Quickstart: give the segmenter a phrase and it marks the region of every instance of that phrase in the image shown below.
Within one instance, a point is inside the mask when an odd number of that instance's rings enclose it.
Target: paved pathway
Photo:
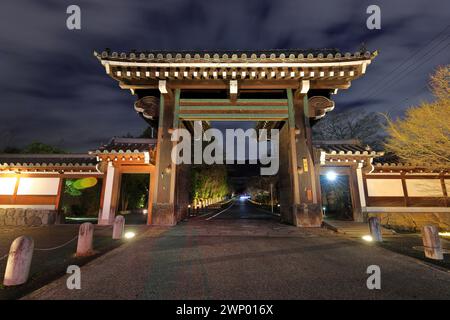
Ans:
[[[245,212],[252,209],[244,205],[244,213],[236,219],[228,219],[226,214],[237,215],[235,209],[224,212],[210,220],[194,219],[171,228],[160,228],[150,227],[148,231],[130,243],[108,253],[82,268],[82,290],[67,290],[64,277],[29,295],[25,299],[403,299],[422,299],[427,298],[450,299],[450,274],[430,267],[417,260],[388,251],[375,245],[347,239],[324,229],[304,229],[280,224],[272,219],[249,219]],[[366,268],[374,264],[381,267],[381,290],[368,290],[366,286]]]
[[[345,234],[350,237],[359,238],[365,235],[369,235],[370,233],[369,227],[368,223],[357,222],[351,221],[343,221],[337,220],[325,219],[324,223],[326,227],[339,233]],[[381,226],[382,236],[390,236],[395,234],[395,231],[382,227]]]

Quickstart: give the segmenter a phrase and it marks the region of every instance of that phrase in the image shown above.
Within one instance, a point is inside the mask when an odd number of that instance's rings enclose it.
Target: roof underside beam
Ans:
[[[259,80],[243,79],[245,80],[238,80],[239,90],[254,89],[284,89],[288,88],[292,89],[296,89],[300,87],[301,81],[297,80]],[[229,82],[222,80],[198,80],[194,81],[190,80],[171,80],[167,82],[167,86],[171,88],[190,89],[220,89],[227,90],[229,87]],[[351,85],[351,81],[346,79],[339,80],[310,80],[310,89],[328,89],[332,90],[337,89],[348,89]],[[143,89],[158,89],[158,80],[136,81],[120,81],[119,83],[120,88],[125,89],[132,89],[136,90]]]

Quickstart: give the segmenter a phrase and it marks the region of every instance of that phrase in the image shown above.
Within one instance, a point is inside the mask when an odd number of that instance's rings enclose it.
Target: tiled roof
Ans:
[[[112,138],[108,143],[100,147],[96,150],[89,153],[105,153],[103,154],[112,153],[139,153],[148,152],[156,146],[157,141],[156,139],[136,138]]]
[[[0,166],[11,167],[11,166],[32,167],[57,166],[81,166],[86,167],[91,166],[95,166],[97,163],[96,157],[88,154],[0,154]]]
[[[373,150],[368,146],[364,146],[356,140],[345,140],[341,141],[313,141],[314,147],[323,151],[328,155],[363,155],[380,156],[384,154],[384,152],[378,152]]]
[[[392,153],[387,153],[380,157],[374,159],[373,164],[375,168],[376,172],[400,172],[404,171],[407,172],[411,172],[420,173],[424,172],[437,173],[444,172],[449,173],[450,166],[444,169],[435,167],[431,165],[419,165],[403,161],[396,155]]]
[[[260,62],[267,61],[303,61],[326,60],[352,60],[369,59],[375,57],[377,52],[368,52],[370,51],[350,53],[351,52],[342,53],[337,49],[283,49],[261,50],[212,50],[188,51],[184,50],[176,51],[165,51],[157,50],[137,52],[112,52],[107,49],[100,53],[94,52],[95,56],[100,59],[131,61],[158,62],[193,61],[216,62],[252,62],[256,61]]]
[[[246,50],[228,51],[178,51],[174,52],[164,51],[150,51],[125,53],[111,52],[107,50],[100,53],[93,53],[104,67],[107,74],[114,79],[122,82],[122,86],[145,83],[149,81],[170,79],[177,80],[253,80],[257,79],[280,80],[284,79],[299,80],[337,80],[350,81],[358,78],[366,72],[366,68],[377,55],[377,52],[368,52],[342,53],[335,49],[313,49],[309,50],[293,49],[278,49],[272,50],[250,51]],[[164,87],[166,83],[160,82],[158,88]],[[331,89],[335,88],[332,84],[328,83]]]
[[[402,163],[399,158],[395,154],[391,153],[386,153],[386,154],[381,157],[380,157],[373,161],[373,164],[376,166],[404,166],[407,164]]]

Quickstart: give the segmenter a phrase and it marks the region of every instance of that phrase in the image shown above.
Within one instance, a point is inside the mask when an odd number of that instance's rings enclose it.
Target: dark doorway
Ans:
[[[62,218],[60,221],[67,223],[82,223],[88,221],[97,222],[100,205],[100,199],[103,179],[94,177],[84,177],[82,178],[67,178],[63,180],[62,192],[60,202],[60,214]]]
[[[349,221],[353,220],[353,214],[349,181],[349,177],[346,175],[336,175],[330,172],[329,174],[320,176],[320,180],[322,196],[322,202],[325,218],[332,219]]]
[[[121,181],[119,198],[118,209],[118,214],[123,215],[127,224],[147,224],[149,194],[150,174],[132,173],[127,173],[121,175]]]

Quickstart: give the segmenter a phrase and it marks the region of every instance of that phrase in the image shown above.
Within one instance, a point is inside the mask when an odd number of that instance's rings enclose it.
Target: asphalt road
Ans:
[[[246,200],[235,200],[230,206],[218,213],[199,218],[202,219],[213,220],[221,220],[225,219],[229,220],[238,219],[246,219],[259,220],[257,219],[266,220],[278,220],[278,217],[274,215],[269,211],[262,209]]]
[[[25,297],[29,299],[450,299],[450,274],[431,267],[419,261],[387,250],[375,245],[345,238],[323,229],[306,229],[280,224],[266,212],[258,210],[248,204],[239,202],[210,220],[210,216],[193,219],[171,228],[159,228],[151,227],[141,236],[82,267],[81,272],[81,290],[67,290],[66,276]],[[371,265],[378,265],[381,271],[381,290],[368,290],[366,283],[368,277],[367,268]],[[269,219],[261,219],[263,214]]]

